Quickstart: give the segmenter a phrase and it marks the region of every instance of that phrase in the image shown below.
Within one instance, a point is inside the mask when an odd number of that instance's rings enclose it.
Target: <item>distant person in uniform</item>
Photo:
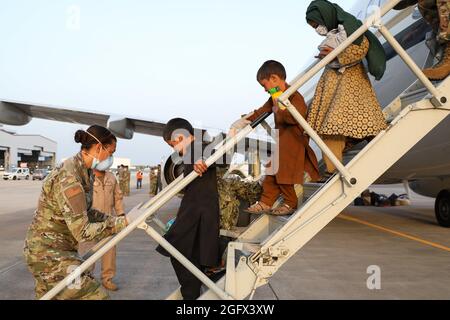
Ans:
[[[118,169],[117,176],[118,174],[119,185],[121,190],[124,195],[126,194],[126,187],[125,170],[125,166],[122,164],[121,164]]]
[[[160,193],[158,192],[162,191],[162,185],[161,174],[162,174],[161,170],[161,166],[162,165],[158,164],[157,169],[157,192],[155,193]]]
[[[106,168],[112,164],[112,156],[116,149],[116,138],[110,131],[103,127],[95,125],[90,127],[86,131],[78,130],[75,135],[75,141],[81,144],[81,151],[77,154],[52,171],[44,182],[37,208],[32,222],[27,232],[24,249],[24,255],[29,269],[35,280],[36,298],[40,298],[84,262],[78,253],[78,246],[80,242],[89,241],[97,241],[119,232],[127,225],[128,221],[133,221],[134,217],[117,217],[100,212],[92,208],[93,184],[94,178],[92,170],[96,169],[100,170]],[[108,295],[97,281],[88,273],[83,273],[75,284],[62,290],[55,298],[60,299],[107,299]]]
[[[124,196],[129,196],[130,194],[130,174],[128,170],[128,166],[126,166],[122,164],[120,169],[119,170],[119,181],[120,187]]]
[[[137,184],[137,189],[141,189],[142,188],[142,184],[143,174],[141,170],[138,170],[136,174]]]
[[[195,140],[193,127],[186,119],[177,118],[169,121],[164,128],[163,135],[164,140],[182,156],[184,165],[184,176],[194,171],[201,175],[187,186],[180,206],[175,221],[164,237],[170,243],[197,267],[205,272],[208,267],[213,268],[219,266],[219,204],[216,171],[215,165],[208,168],[202,158],[205,145],[200,141]],[[181,292],[184,300],[195,300],[200,294],[201,282],[173,257],[171,257],[171,262],[181,286]],[[164,248],[158,246],[157,251],[166,256],[171,256]]]
[[[120,217],[125,215],[123,200],[123,194],[115,177],[111,172],[105,171],[107,168],[103,167],[93,171],[95,176],[92,208],[93,208],[107,215]],[[115,291],[119,288],[117,286],[113,281],[113,279],[116,274],[116,247],[114,247],[102,256],[102,260],[101,277],[103,286],[108,290]],[[82,256],[89,251],[97,242],[93,241],[91,242],[80,242],[79,251]]]
[[[156,195],[157,193],[157,171],[156,167],[151,167],[150,170],[149,178],[150,180],[150,195]]]
[[[130,189],[131,177],[131,173],[128,166],[125,166],[125,194],[126,196],[130,196]]]
[[[432,28],[434,33],[435,33],[437,42],[442,46],[444,51],[438,64],[437,64],[431,68],[424,69],[423,71],[430,80],[444,80],[450,73],[450,48],[448,44],[450,39],[450,0],[403,0],[393,9],[402,10],[409,6],[418,4],[419,10],[424,18]]]

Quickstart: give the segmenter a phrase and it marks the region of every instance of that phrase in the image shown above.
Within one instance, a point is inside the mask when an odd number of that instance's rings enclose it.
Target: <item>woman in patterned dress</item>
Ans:
[[[343,152],[347,141],[370,139],[386,128],[386,122],[379,103],[362,61],[367,58],[369,72],[378,80],[383,76],[386,66],[386,56],[380,41],[369,30],[337,56],[338,68],[327,66],[317,86],[315,95],[309,109],[308,122],[321,137],[327,145],[341,162]],[[362,23],[337,5],[325,0],[317,0],[311,2],[306,14],[307,21],[320,35],[325,36],[331,31],[343,25],[348,37],[360,27]],[[335,167],[327,157],[322,155],[326,166],[325,181],[335,171]],[[321,47],[318,58],[323,58],[333,50],[331,47]]]

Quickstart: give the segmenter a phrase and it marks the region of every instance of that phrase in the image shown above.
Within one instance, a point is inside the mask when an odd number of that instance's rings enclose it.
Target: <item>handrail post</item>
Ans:
[[[405,63],[416,76],[433,96],[432,102],[435,107],[439,107],[447,102],[447,98],[443,95],[441,93],[425,75],[419,67],[403,48],[400,44],[385,26],[381,24],[378,28],[380,32],[383,36],[391,45]]]
[[[340,173],[345,182],[351,187],[357,183],[357,178],[352,177],[350,173],[334,154],[331,150],[314,130],[307,122],[292,104],[289,100],[282,103],[301,126],[304,130],[306,134],[312,138],[318,146],[329,159]]]

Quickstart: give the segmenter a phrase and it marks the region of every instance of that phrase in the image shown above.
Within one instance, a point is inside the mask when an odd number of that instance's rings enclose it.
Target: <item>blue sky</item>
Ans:
[[[321,39],[306,23],[304,17],[309,1],[226,0],[159,1],[147,0],[91,0],[77,1],[55,0],[0,0],[0,37],[2,45],[0,52],[0,99],[9,99],[130,116],[163,121],[176,117],[185,117],[197,125],[225,129],[242,114],[258,107],[268,98],[255,79],[256,71],[265,60],[274,59],[284,63],[290,80],[311,60]],[[73,142],[73,133],[82,126],[34,119],[25,127],[6,127],[17,132],[42,134],[58,142],[59,159],[75,154],[80,147]],[[132,141],[120,140],[116,156],[131,158],[134,164],[154,164],[169,154],[170,150],[160,138],[137,135]],[[347,10],[357,2],[353,0],[335,0]]]

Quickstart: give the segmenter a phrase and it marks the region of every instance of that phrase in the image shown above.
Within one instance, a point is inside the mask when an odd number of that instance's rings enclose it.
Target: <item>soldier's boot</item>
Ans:
[[[442,80],[446,78],[450,73],[450,45],[447,45],[444,52],[443,56],[440,62],[431,68],[424,69],[423,71],[426,76],[431,80]]]
[[[102,283],[103,287],[110,291],[116,291],[118,290],[118,286],[116,284],[115,285],[111,279],[107,279],[109,280],[104,280]]]

